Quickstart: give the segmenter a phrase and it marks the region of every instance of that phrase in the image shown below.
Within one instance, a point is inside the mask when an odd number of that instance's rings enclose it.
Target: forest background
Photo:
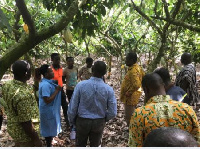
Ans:
[[[62,64],[66,67],[66,56],[73,56],[80,67],[84,63],[85,57],[90,56],[96,59],[101,57],[106,61],[108,68],[107,79],[111,78],[108,83],[113,86],[118,95],[121,81],[125,72],[124,65],[125,54],[131,51],[135,51],[139,56],[138,62],[145,68],[146,72],[150,72],[159,66],[163,66],[168,67],[174,76],[179,70],[180,65],[177,65],[180,59],[180,55],[184,52],[191,52],[195,66],[200,62],[200,1],[194,0],[14,0],[0,0],[0,80],[11,72],[10,67],[15,60],[22,59],[28,60],[32,67],[32,72],[34,75],[34,69],[41,65],[44,61],[49,63],[51,53],[56,52],[60,53],[62,60]],[[117,126],[121,128],[120,123],[123,115],[118,115]],[[125,147],[127,139],[120,145]],[[110,131],[116,127],[112,125],[109,128]],[[118,137],[124,135],[117,132]],[[105,140],[108,137],[104,136]],[[119,105],[119,112],[121,106]]]
[[[139,57],[144,56],[147,63],[146,66],[148,71],[152,71],[160,62],[167,67],[174,66],[176,71],[175,62],[182,52],[190,52],[193,56],[194,63],[200,62],[200,1],[192,0],[125,0],[57,0],[0,0],[0,80],[13,62],[20,58],[29,60],[35,67],[38,59],[44,59],[48,58],[52,52],[59,52],[63,57],[64,62],[66,56],[76,56],[81,55],[90,56],[91,53],[96,55],[105,57],[110,69],[112,57],[117,57],[120,63],[124,65],[124,57],[126,53],[132,50],[138,53]]]

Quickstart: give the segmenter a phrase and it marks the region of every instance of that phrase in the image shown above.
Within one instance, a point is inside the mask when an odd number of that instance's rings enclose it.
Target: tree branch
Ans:
[[[7,6],[3,5],[0,4],[0,8],[1,7],[7,10],[8,11],[15,12],[15,10],[14,10],[9,6],[5,7]]]
[[[106,49],[104,45],[102,45],[100,41],[96,39],[98,41],[99,45],[95,45],[92,43],[91,43],[94,48],[96,48],[96,46],[100,46],[101,48],[105,50],[106,53],[110,56],[112,56],[112,54]]]
[[[152,15],[152,19],[153,18],[166,21],[167,22],[169,22],[174,25],[183,27],[184,28],[188,29],[192,31],[200,32],[200,27],[198,26],[192,25],[184,22],[180,20],[167,19],[162,17],[153,17]]]
[[[78,5],[79,9],[80,8],[85,4],[86,4],[87,0],[81,0],[81,1]]]
[[[146,35],[149,28],[149,25],[146,30],[142,36],[138,39],[135,46],[135,50],[137,50],[139,42],[146,37],[144,36]]]
[[[154,10],[155,16],[158,16],[157,12],[158,0],[155,0],[155,5]]]
[[[172,13],[172,19],[176,19],[175,18],[179,11],[182,3],[184,1],[182,0],[178,0],[175,6],[175,8],[173,12]]]
[[[73,19],[73,18],[76,14],[78,10],[78,5],[77,0],[73,0],[75,1],[71,3],[71,5],[68,10],[67,9],[66,15],[62,16],[60,20],[56,23],[47,28],[44,29],[40,31],[36,34],[36,44],[37,44],[49,38],[62,31]]]
[[[184,22],[192,13],[192,11],[190,9],[186,14],[186,15],[182,17],[180,21]],[[171,28],[170,32],[177,31],[177,28],[181,26],[173,26],[175,27]],[[180,33],[182,29],[180,30],[179,31],[179,35]]]
[[[114,49],[115,47],[120,54],[120,52],[121,46],[111,37],[107,34],[104,33],[100,31],[100,33],[104,36],[104,40],[105,39],[114,46]]]
[[[29,30],[29,35],[31,38],[35,36],[35,28],[34,23],[28,10],[24,1],[25,0],[14,0],[16,1],[16,5],[21,13],[22,17],[23,17],[24,21],[28,26]]]
[[[117,20],[121,13],[125,7],[125,5],[119,12],[114,21],[110,23],[109,27],[107,28],[109,29],[106,29],[105,33],[110,30],[110,29]]]
[[[157,30],[160,35],[162,34],[162,32],[160,28],[148,17],[145,13],[141,11],[141,9],[137,6],[135,4],[133,1],[134,0],[131,0],[133,5],[133,8],[144,18],[145,18],[152,27]]]
[[[162,0],[163,4],[164,4],[164,8],[166,16],[166,18],[170,18],[170,16],[168,8],[168,2],[167,4],[166,0]]]
[[[13,28],[14,28],[13,32],[14,32],[15,39],[18,43],[18,41],[20,38],[20,34],[19,30],[20,26],[18,24],[20,20],[20,18],[21,14],[18,10],[15,15],[15,22]]]
[[[51,26],[42,30],[37,33],[36,34],[34,38],[30,38],[26,36],[23,39],[23,36],[21,40],[8,50],[7,50],[8,52],[1,58],[0,59],[0,69],[1,67],[0,76],[0,80],[4,74],[9,67],[14,62],[26,53],[33,48],[38,44],[47,39],[53,36],[61,31],[72,21],[78,10],[78,4],[77,0],[74,0],[71,4],[66,13],[58,22]],[[68,16],[65,16],[66,15]]]

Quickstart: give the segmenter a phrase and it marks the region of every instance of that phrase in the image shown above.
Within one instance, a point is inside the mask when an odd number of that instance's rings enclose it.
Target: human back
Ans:
[[[107,108],[108,107],[104,105],[107,105],[108,99],[110,95],[110,91],[111,93],[113,90],[109,85],[105,84],[103,80],[100,78],[96,78],[92,77],[88,80],[85,80],[80,82],[76,87],[76,88],[80,89],[81,95],[81,99],[83,99],[84,100],[80,100],[79,106],[81,111],[78,112],[80,112],[79,115],[81,117],[93,118],[93,115],[95,115],[101,118],[105,117],[105,112]],[[88,106],[83,106],[83,105],[87,105]],[[84,108],[84,109],[81,108],[85,107]],[[91,108],[88,108],[89,107]]]
[[[182,102],[187,103],[188,96],[186,96],[187,94],[183,89],[177,86],[174,86],[170,88],[166,93],[168,96],[169,94],[172,100],[173,98],[173,100]]]
[[[7,129],[9,134],[13,139],[15,143],[15,146],[21,147],[25,147],[42,146],[42,142],[41,142],[37,133],[36,130],[38,130],[39,118],[39,112],[36,100],[34,94],[33,88],[26,83],[30,78],[31,76],[31,71],[30,64],[25,61],[21,60],[17,60],[12,66],[12,71],[14,75],[14,79],[5,83],[2,88],[2,98],[5,104],[4,106],[7,117]]]
[[[171,100],[167,95],[162,97],[156,96],[155,96],[153,100],[148,102],[147,103],[146,105],[140,108],[136,109],[135,114],[133,114],[133,117],[135,117],[137,112],[137,114],[142,113],[141,115],[137,115],[137,118],[141,119],[141,122],[144,122],[144,132],[145,138],[149,132],[153,129],[165,126],[166,127],[174,127],[182,129],[187,131],[193,134],[193,135],[196,139],[198,138],[197,133],[199,136],[200,131],[198,127],[198,120],[194,111],[189,105],[185,103],[181,103],[177,101]],[[150,116],[145,116],[148,115]]]
[[[187,103],[188,98],[187,94],[183,89],[178,86],[175,86],[175,84],[171,82],[170,75],[168,69],[167,69],[163,67],[159,68],[158,68],[154,70],[154,73],[157,73],[162,79],[164,84],[165,90],[167,95],[170,95],[171,99],[178,101]]]
[[[97,147],[101,144],[101,140],[103,132],[105,125],[105,123],[116,116],[117,112],[117,105],[116,100],[113,89],[108,85],[104,83],[103,79],[102,78],[104,74],[105,76],[106,70],[106,64],[102,61],[97,61],[92,68],[93,76],[88,80],[82,81],[76,86],[71,100],[69,106],[68,111],[69,121],[71,126],[76,126],[76,146],[81,147],[85,147],[87,144],[88,137],[89,139],[91,148],[92,147]]]

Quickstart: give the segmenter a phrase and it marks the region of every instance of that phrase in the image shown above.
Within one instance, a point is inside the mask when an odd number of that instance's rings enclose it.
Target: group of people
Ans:
[[[147,138],[149,139],[149,142],[153,141],[153,137],[147,137],[147,136],[152,130],[161,128],[162,127],[173,127],[181,129],[186,131],[190,133],[195,139],[200,144],[200,128],[198,120],[196,115],[194,111],[191,106],[195,105],[198,109],[200,98],[196,86],[196,72],[195,68],[192,63],[192,56],[188,53],[184,53],[181,57],[181,62],[184,66],[177,76],[175,83],[172,83],[169,72],[166,68],[158,68],[151,73],[145,75],[141,67],[137,63],[137,57],[136,53],[128,53],[126,57],[126,64],[128,67],[128,71],[126,74],[122,83],[121,89],[120,100],[124,103],[125,115],[126,122],[129,127],[129,146],[144,146],[145,140]],[[142,93],[141,90],[141,86],[145,94],[144,106],[136,109],[137,104],[140,97]],[[160,133],[165,130],[160,129]],[[170,132],[177,131],[177,130],[174,130]],[[164,147],[167,144],[163,144]]]
[[[71,129],[72,135],[72,139],[76,139],[76,146],[86,146],[89,137],[90,142],[90,146],[98,146],[101,144],[101,140],[105,123],[116,116],[117,112],[117,102],[113,90],[109,85],[105,84],[103,78],[107,71],[106,64],[102,61],[96,61],[93,66],[93,59],[89,57],[86,60],[86,65],[79,70],[74,66],[74,57],[66,57],[67,67],[63,69],[60,63],[60,55],[54,52],[51,56],[52,65],[44,64],[38,69],[36,69],[35,78],[36,80],[40,81],[38,93],[39,97],[39,107],[35,99],[33,87],[26,85],[31,76],[31,69],[30,64],[25,61],[21,60],[16,61],[12,66],[12,71],[14,75],[14,79],[10,81],[5,82],[1,88],[2,97],[1,100],[1,104],[4,108],[7,116],[7,128],[8,132],[15,142],[15,146],[25,147],[42,146],[42,143],[40,139],[40,135],[45,138],[46,146],[51,148],[53,138],[61,132],[61,114],[60,116],[61,106],[67,127]],[[66,91],[64,91],[64,84],[66,87]],[[81,80],[80,84],[77,80]]]
[[[31,67],[26,61],[20,60],[15,62],[12,66],[12,71],[14,75],[14,79],[5,83],[1,88],[2,92],[1,104],[4,108],[7,116],[7,128],[8,132],[15,142],[15,146],[25,146],[29,147],[36,146],[42,146],[40,135],[45,138],[47,148],[51,146],[53,138],[61,132],[61,121],[60,111],[62,106],[63,113],[67,127],[71,129],[72,139],[76,139],[76,146],[81,147],[86,147],[89,139],[90,147],[97,147],[101,145],[101,139],[106,122],[115,117],[117,113],[117,102],[114,91],[109,85],[104,82],[104,76],[107,70],[106,65],[103,61],[96,61],[93,66],[93,59],[89,57],[86,60],[86,65],[79,70],[74,65],[74,57],[66,57],[67,67],[63,69],[60,63],[60,55],[56,53],[51,54],[52,65],[43,64],[37,71],[35,78],[40,81],[39,86],[39,108],[35,98],[33,88],[25,83],[31,78]],[[129,68],[122,82],[121,87],[120,99],[124,106],[125,119],[129,130],[129,146],[198,146],[200,142],[200,129],[198,120],[195,113],[190,105],[195,105],[198,107],[200,98],[196,88],[196,73],[195,68],[192,64],[191,54],[185,52],[181,57],[181,61],[184,67],[179,73],[174,84],[171,82],[169,71],[165,68],[158,68],[153,72],[145,75],[144,71],[137,63],[137,53],[131,52],[127,54],[125,63]],[[136,107],[142,94],[142,88],[145,94],[144,106],[137,108]],[[63,86],[67,86],[65,92]],[[170,141],[166,143],[165,138]]]

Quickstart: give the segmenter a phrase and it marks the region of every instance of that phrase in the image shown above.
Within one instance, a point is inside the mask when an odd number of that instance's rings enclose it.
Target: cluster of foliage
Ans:
[[[169,61],[174,61],[183,51],[191,52],[196,63],[200,62],[200,2],[195,0],[190,0],[186,1],[182,0],[130,0],[126,1],[118,0],[25,0],[24,8],[20,8],[24,0],[20,1],[2,0],[0,3],[0,54],[3,58],[0,58],[0,66],[7,64],[0,75],[0,79],[9,66],[15,60],[28,53],[33,59],[46,58],[53,52],[74,56],[81,54],[86,54],[95,53],[95,55],[107,57],[108,59],[113,56],[121,57],[122,60],[127,51],[135,51],[140,55],[144,55],[148,60],[149,70],[154,69],[163,56],[166,67]],[[68,43],[65,39],[65,30],[70,30],[72,34],[72,42]],[[27,23],[29,34],[25,27]],[[9,56],[9,54],[13,53],[15,56]],[[31,15],[31,21],[27,16]],[[14,53],[18,51],[19,55]],[[30,41],[32,44],[28,44]]]

